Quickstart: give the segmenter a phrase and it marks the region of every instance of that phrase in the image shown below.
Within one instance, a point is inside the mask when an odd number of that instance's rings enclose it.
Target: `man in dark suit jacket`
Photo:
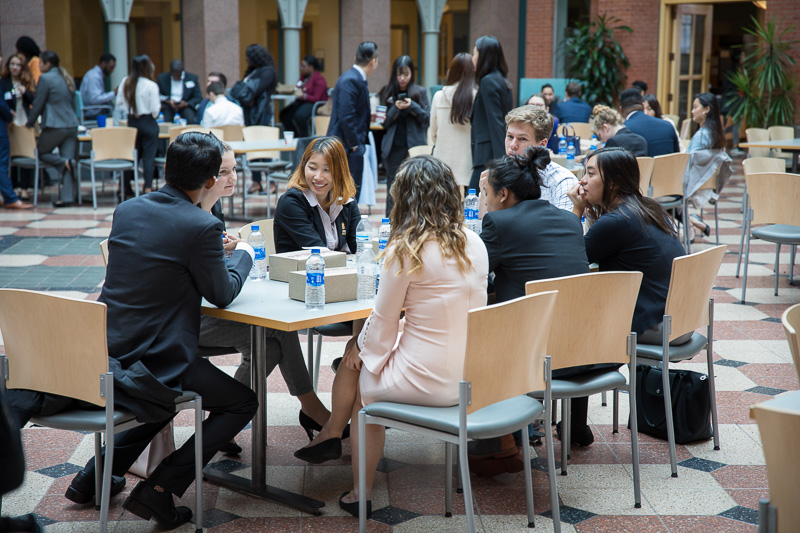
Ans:
[[[625,126],[631,131],[641,136],[646,140],[648,148],[647,156],[651,157],[673,153],[680,152],[680,144],[674,128],[669,122],[646,115],[643,111],[643,99],[639,88],[630,88],[620,93],[620,103],[622,110],[622,115],[625,119]]]
[[[176,114],[185,119],[189,124],[196,124],[196,109],[202,98],[197,76],[183,70],[183,61],[175,59],[170,64],[170,71],[159,74],[157,79],[165,122],[173,122]]]
[[[551,113],[555,114],[561,123],[577,122],[582,123],[587,123],[591,114],[592,108],[588,104],[581,100],[581,91],[579,83],[574,81],[567,84],[566,91],[566,97],[564,101],[557,104],[555,111],[551,106]]]
[[[366,41],[359,45],[353,67],[339,77],[334,88],[332,99],[332,112],[327,134],[338,137],[342,142],[347,153],[348,164],[356,186],[355,202],[359,199],[362,181],[363,167],[363,158],[368,138],[371,114],[367,78],[377,69],[378,63],[377,43]]]
[[[619,147],[624,148],[631,152],[635,157],[643,157],[648,156],[648,145],[646,140],[640,135],[633,132],[628,128],[623,126],[612,136],[602,140],[598,131],[598,138],[605,142],[605,147]]]

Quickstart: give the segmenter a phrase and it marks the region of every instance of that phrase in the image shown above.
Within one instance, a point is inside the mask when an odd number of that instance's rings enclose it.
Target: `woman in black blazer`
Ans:
[[[349,253],[356,253],[356,229],[361,217],[357,203],[354,198],[356,191],[354,182],[349,170],[346,153],[342,144],[337,137],[323,137],[315,139],[306,149],[301,160],[290,179],[287,192],[279,199],[275,213],[273,230],[276,253],[295,251],[308,247],[317,247]]]
[[[482,36],[476,42],[473,52],[473,60],[476,72],[476,78],[479,88],[473,106],[471,121],[471,138],[473,162],[473,171],[469,188],[478,189],[480,175],[488,161],[502,157],[505,153],[505,116],[513,107],[511,85],[507,79],[508,68],[500,42],[495,36]]]

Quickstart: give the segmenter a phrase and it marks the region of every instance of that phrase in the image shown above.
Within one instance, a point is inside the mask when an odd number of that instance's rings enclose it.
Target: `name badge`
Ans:
[[[341,227],[342,231],[341,232],[342,236],[346,236],[346,232],[345,223],[343,222],[341,223]]]
[[[187,81],[185,84],[188,89],[194,88],[196,84],[192,81]]]
[[[4,94],[4,100],[7,100],[12,99],[13,95],[13,93],[9,91],[6,91]]]

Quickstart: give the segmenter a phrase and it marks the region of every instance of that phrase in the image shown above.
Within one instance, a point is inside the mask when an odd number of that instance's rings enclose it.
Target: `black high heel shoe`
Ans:
[[[340,438],[332,438],[310,447],[302,448],[294,452],[294,456],[299,459],[314,464],[321,464],[328,461],[341,458],[342,454],[342,443]]]
[[[343,499],[350,491],[346,491],[340,496],[339,503],[340,508],[346,512],[357,518],[359,517],[359,501],[348,503],[342,501]],[[372,504],[371,500],[367,500],[367,519],[371,518],[372,512]]]
[[[308,435],[309,440],[313,440],[313,431],[319,432],[322,430],[322,426],[302,411],[301,409],[299,412],[299,423]],[[345,428],[342,434],[342,440],[348,439],[350,435],[350,423]]]

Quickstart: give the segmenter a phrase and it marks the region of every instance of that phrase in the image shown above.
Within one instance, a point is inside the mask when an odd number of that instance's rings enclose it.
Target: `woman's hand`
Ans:
[[[342,364],[355,371],[360,372],[362,361],[360,358],[360,351],[357,346],[357,337],[353,336],[347,343],[343,357]]]
[[[24,85],[19,85],[17,90],[18,90],[21,95],[23,95],[26,93],[26,89]]]
[[[244,242],[243,239],[240,239],[231,235],[224,231],[223,236],[224,234],[223,242],[223,246],[226,251],[234,251],[238,242]]]
[[[409,108],[411,104],[411,100],[408,98],[400,100],[399,101],[398,99],[395,105],[400,110],[404,110]]]
[[[572,202],[574,207],[573,211],[579,211],[582,213],[588,205],[588,201],[586,199],[586,193],[581,184],[579,182],[569,190],[567,194],[569,198]]]

